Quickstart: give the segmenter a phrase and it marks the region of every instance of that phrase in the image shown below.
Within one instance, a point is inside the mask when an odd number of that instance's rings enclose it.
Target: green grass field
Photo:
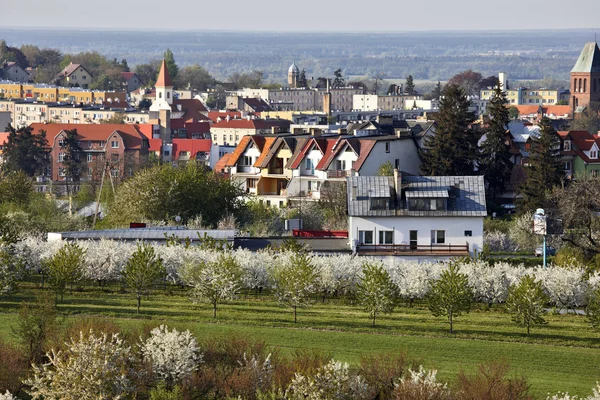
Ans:
[[[171,293],[157,292],[143,301],[140,314],[136,314],[135,301],[132,295],[118,293],[105,293],[96,288],[67,295],[58,308],[68,322],[87,316],[108,316],[126,330],[146,324],[157,325],[163,323],[176,327],[190,329],[201,339],[237,335],[262,341],[286,353],[302,348],[320,351],[347,362],[356,363],[363,355],[404,351],[411,357],[421,360],[425,367],[439,369],[439,378],[452,382],[459,370],[474,371],[475,365],[483,361],[504,359],[510,363],[513,375],[526,375],[536,398],[544,399],[549,392],[568,391],[572,394],[588,395],[600,376],[600,334],[590,329],[582,316],[568,315],[547,315],[548,324],[534,329],[528,338],[523,328],[516,326],[500,308],[489,311],[480,307],[456,320],[454,334],[448,334],[448,326],[442,318],[433,318],[423,305],[397,308],[393,314],[380,317],[375,328],[371,327],[368,316],[358,308],[338,299],[316,302],[313,307],[299,310],[298,323],[294,325],[291,310],[282,308],[266,294],[249,296],[220,306],[217,319],[213,320],[211,307],[207,305],[194,305],[180,289],[170,287]],[[16,312],[20,303],[33,298],[34,292],[31,288],[25,288],[10,297],[0,297],[0,338],[10,341],[15,339],[11,333],[17,319]]]

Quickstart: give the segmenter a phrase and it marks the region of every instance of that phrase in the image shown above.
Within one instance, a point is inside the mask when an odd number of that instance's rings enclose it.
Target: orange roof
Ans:
[[[76,129],[80,140],[105,141],[116,131],[122,137],[127,149],[137,149],[141,148],[142,140],[147,138],[142,133],[140,129],[140,125],[122,124],[55,124],[35,123],[30,125],[34,133],[44,129],[50,143],[60,132],[68,130]]]
[[[152,138],[150,138],[148,139],[149,143],[149,151],[152,152],[156,152],[160,153],[161,151],[162,143],[162,139],[158,138],[154,139]]]
[[[215,165],[214,167],[214,171],[219,172],[225,172],[226,167],[227,169],[229,159],[231,155],[231,153],[226,153]]]
[[[254,165],[255,166],[260,166],[266,158],[273,144],[277,141],[278,137],[266,137],[265,140],[264,147],[261,149],[261,153],[257,159]]]
[[[166,63],[165,59],[163,59],[157,81],[156,82],[155,87],[173,87],[173,83],[172,83]]]
[[[550,114],[558,116],[561,115],[569,115],[571,112],[571,106],[567,105],[551,105],[553,106],[548,106],[544,107],[545,111],[544,110],[545,114]]]
[[[237,111],[208,111],[208,116],[213,122],[217,122],[218,117],[219,118],[224,119],[228,116],[233,119],[234,118],[241,118],[241,112]]]
[[[231,152],[231,157],[228,158],[226,166],[230,167],[235,165],[240,157],[246,149],[249,144],[251,140],[251,136],[246,135],[241,138],[241,139],[239,143],[232,153]]]
[[[522,115],[538,114],[540,111],[540,106],[538,105],[515,105],[510,107],[516,107],[519,111],[519,114]]]
[[[0,146],[6,144],[8,141],[9,132],[0,132]]]

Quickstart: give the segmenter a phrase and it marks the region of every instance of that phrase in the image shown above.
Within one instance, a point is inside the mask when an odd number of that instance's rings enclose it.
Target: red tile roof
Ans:
[[[132,78],[132,77],[136,75],[136,73],[134,72],[121,72],[121,76],[125,79],[128,80]]]
[[[289,129],[290,121],[284,120],[278,120],[274,119],[270,120],[258,119],[231,119],[230,121],[222,120],[213,124],[212,127],[217,129],[221,128],[234,129],[270,129],[273,127],[283,127],[287,126]]]
[[[183,116],[180,118],[188,122],[208,121],[210,119],[204,115],[207,111],[205,107],[200,100],[196,99],[174,99],[171,108],[173,113],[180,112],[184,112]],[[181,111],[178,109],[181,108]]]
[[[230,167],[236,165],[237,162],[239,158],[244,152],[250,143],[251,141],[251,136],[246,135],[244,136],[243,136],[238,144],[227,161],[226,166]]]
[[[189,156],[190,159],[195,159],[198,153],[210,153],[212,142],[210,139],[173,139],[173,156],[175,160],[179,159],[181,152],[186,152],[190,153]]]
[[[355,171],[359,171],[377,142],[377,140],[363,140],[353,139],[348,141],[349,143],[355,150],[356,152],[357,146],[359,152],[357,160],[353,163],[353,168]],[[356,143],[351,143],[349,142],[356,141]]]
[[[264,145],[261,150],[261,153],[257,159],[254,165],[255,166],[260,166],[266,158],[269,153],[271,148],[276,141],[277,141],[277,137],[266,137],[264,141]]]
[[[516,107],[519,111],[519,115],[526,115],[537,114],[541,111],[539,105],[515,105],[510,107]]]
[[[208,116],[211,121],[216,122],[218,118],[224,119],[228,116],[232,119],[237,118],[241,118],[241,112],[237,111],[208,111]]]
[[[140,149],[142,144],[142,139],[146,139],[145,135],[141,132],[139,125],[121,124],[60,124],[54,123],[50,124],[40,123],[35,123],[30,125],[34,133],[44,129],[46,133],[48,141],[52,142],[55,137],[62,131],[76,129],[80,140],[105,141],[116,131],[122,137],[127,149]]]
[[[187,129],[188,137],[190,139],[192,134],[203,134],[210,133],[210,122],[187,122],[182,119],[171,119],[171,129]]]
[[[0,132],[0,146],[6,144],[8,140],[9,132]]]
[[[338,144],[344,140],[341,136],[337,138],[326,138],[326,145],[323,157],[316,167],[316,169],[321,170],[327,170],[329,166],[333,160],[335,156],[342,146]]]
[[[562,116],[563,115],[570,115],[572,110],[570,105],[552,105],[550,106],[545,106],[544,109],[544,113],[548,115]]]
[[[155,152],[160,154],[161,153],[162,143],[162,139],[157,138],[157,139],[148,138],[149,144],[149,152]]]
[[[160,71],[156,82],[155,87],[173,87],[173,83],[172,83],[166,63],[165,59],[163,59],[161,65]]]
[[[315,138],[311,138],[307,140],[302,146],[302,139],[298,139],[298,145],[301,149],[296,156],[293,155],[287,168],[294,169],[298,168],[301,164],[304,159],[311,150],[315,146],[323,153],[320,147],[316,145]]]

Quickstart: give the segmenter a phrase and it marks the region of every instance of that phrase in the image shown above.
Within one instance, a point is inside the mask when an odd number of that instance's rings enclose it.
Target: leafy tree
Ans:
[[[188,88],[204,91],[215,84],[215,79],[205,68],[197,64],[184,67],[179,72],[174,80],[175,87],[183,89]]]
[[[147,86],[153,86],[156,81],[159,72],[160,64],[161,64],[160,60],[155,60],[144,64],[140,64],[135,67],[134,71],[138,76],[143,83]]]
[[[347,229],[348,225],[347,210],[347,203],[346,182],[341,182],[326,181],[322,184],[320,192],[321,196],[318,203],[323,213],[325,219],[324,224],[324,229]]]
[[[432,92],[432,99],[439,100],[442,95],[443,89],[440,81],[438,81],[435,87]]]
[[[312,261],[310,255],[305,252],[301,252],[291,255],[290,260],[285,260],[274,269],[271,277],[275,287],[275,294],[280,303],[293,309],[295,324],[297,321],[297,308],[309,306],[311,302],[310,298],[317,290],[317,283],[318,273],[316,267]]]
[[[394,167],[389,160],[378,167],[377,176],[393,176],[394,174]]]
[[[34,193],[33,180],[22,171],[0,171],[0,204],[5,203],[13,203],[19,205],[25,205],[29,203]]]
[[[342,70],[338,68],[338,69],[334,71],[334,80],[332,86],[334,88],[341,88],[345,87],[345,81],[343,77],[342,76]]]
[[[322,89],[327,88],[327,87],[329,80],[328,78],[324,77],[318,77],[317,80],[316,88],[320,88]]]
[[[155,253],[154,247],[148,244],[138,244],[137,248],[126,263],[122,273],[125,284],[135,293],[137,300],[137,311],[139,314],[142,296],[149,294],[151,288],[165,278],[166,272],[161,259]]]
[[[134,383],[138,376],[137,370],[141,367],[135,363],[131,349],[116,333],[111,335],[106,333],[96,334],[91,330],[86,335],[81,331],[78,339],[71,338],[69,342],[65,343],[65,350],[54,350],[46,355],[47,363],[40,365],[34,364],[32,376],[24,383],[30,387],[27,391],[33,398],[56,399],[111,399],[128,398],[135,390]]]
[[[421,169],[424,175],[456,176],[473,175],[478,155],[478,149],[477,145],[480,135],[472,125],[475,119],[473,113],[469,111],[470,103],[462,89],[455,85],[447,85],[444,89],[444,95],[441,101],[438,115],[436,119],[437,127],[435,134],[425,139],[425,148],[422,154],[423,161]]]
[[[493,75],[482,79],[480,82],[480,89],[489,88],[494,88],[500,85],[499,79],[497,76]],[[502,87],[501,89],[504,91],[509,90],[506,88]]]
[[[165,53],[164,52],[164,57],[169,74],[171,78],[171,79],[175,79],[178,75],[179,69],[175,61],[173,53],[170,49],[167,49]]]
[[[9,133],[8,140],[3,151],[4,163],[2,167],[10,171],[21,171],[30,176],[39,175],[44,173],[46,168],[49,164],[49,149],[45,131],[42,130],[36,134],[32,133],[32,128],[26,127],[15,130],[11,125],[7,128]]]
[[[545,313],[544,306],[547,301],[547,297],[544,291],[543,286],[541,281],[536,281],[535,277],[528,275],[524,275],[517,285],[513,285],[510,289],[506,301],[507,310],[512,316],[512,320],[517,323],[527,328],[527,335],[529,335],[531,325],[536,324],[545,324],[543,317]]]
[[[308,83],[306,75],[306,70],[304,69],[301,70],[297,83],[297,87],[304,88],[308,88]]]
[[[455,85],[461,87],[467,96],[471,96],[478,95],[480,90],[482,86],[482,80],[483,78],[481,74],[470,69],[453,76],[448,82],[448,85]]]
[[[575,117],[571,123],[569,127],[573,130],[580,130],[587,131],[591,133],[596,133],[600,131],[600,102],[590,102],[590,104],[581,112],[575,115]]]
[[[18,321],[12,332],[18,343],[25,353],[29,363],[38,363],[42,361],[46,347],[51,341],[57,333],[58,327],[56,303],[54,298],[46,292],[40,292],[34,303],[24,303],[20,306],[18,314]]]
[[[181,216],[183,223],[201,216],[204,224],[214,227],[226,215],[235,214],[243,209],[243,203],[240,199],[244,195],[237,184],[209,170],[201,164],[189,161],[183,166],[176,166],[169,164],[158,165],[139,171],[131,178],[122,183],[117,190],[114,202],[110,205],[106,223],[115,226],[126,226],[131,221],[168,221],[177,216]],[[219,203],[219,207],[214,206]]]
[[[397,287],[393,282],[388,272],[381,265],[370,263],[366,263],[363,267],[361,282],[357,285],[356,295],[358,303],[363,306],[364,310],[370,314],[372,321],[372,325],[375,326],[375,321],[377,313],[391,313],[395,306],[397,294]]]
[[[237,89],[246,88],[259,88],[263,85],[264,75],[262,71],[258,70],[254,70],[248,73],[235,73],[230,76],[229,80]]]
[[[14,291],[18,280],[25,274],[25,260],[17,255],[14,248],[12,245],[0,245],[0,295],[10,293]]]
[[[540,136],[532,139],[530,155],[529,154],[528,165],[524,168],[528,179],[520,186],[520,191],[523,197],[519,203],[520,212],[527,212],[546,207],[549,193],[554,187],[561,185],[564,177],[564,169],[560,154],[560,143],[556,132],[551,122],[547,117],[543,117],[540,123]]]
[[[71,242],[66,242],[48,262],[47,266],[48,268],[50,284],[57,295],[60,295],[61,303],[68,284],[72,284],[82,278],[83,274],[83,269],[85,261],[85,252],[77,243]]]
[[[506,141],[508,133],[506,127],[509,121],[508,109],[505,107],[508,103],[506,96],[506,92],[502,91],[500,87],[496,86],[493,96],[488,107],[488,111],[491,119],[486,133],[486,137],[480,149],[479,172],[484,176],[487,183],[486,190],[486,201],[489,210],[497,210],[499,206],[499,198],[505,192],[506,186],[510,179],[513,165],[511,159],[511,155]]]
[[[514,106],[511,106],[508,108],[509,116],[511,120],[518,119],[520,113],[518,108]]]
[[[440,278],[430,283],[430,292],[428,296],[428,307],[434,316],[443,316],[447,317],[450,327],[450,333],[453,333],[453,323],[455,318],[466,312],[467,314],[471,309],[471,304],[473,297],[473,291],[469,283],[467,275],[460,273],[458,262],[451,262],[448,268],[442,272]]]
[[[8,61],[9,62],[16,62],[21,68],[25,68],[29,65],[26,57],[19,48],[15,47],[8,46],[5,40],[0,40],[0,62]]]
[[[65,184],[69,201],[69,214],[72,214],[72,196],[77,190],[80,182],[83,163],[85,154],[80,144],[80,143],[76,128],[71,130],[66,130],[65,135],[62,140],[62,145],[60,145],[60,151],[64,154],[62,164],[65,175]]]
[[[412,95],[416,94],[415,86],[414,81],[412,75],[408,75],[406,79],[404,90],[404,92],[410,95]]]
[[[213,306],[213,319],[217,316],[217,305],[225,300],[234,299],[241,288],[241,281],[243,272],[239,264],[233,256],[229,254],[221,253],[215,261],[204,261],[198,264],[190,266],[185,270],[184,277],[185,282],[192,286],[192,296],[195,301],[205,301],[209,303]]]
[[[597,329],[600,328],[600,287],[598,287],[591,292],[588,298],[588,304],[586,310],[587,321],[592,327]]]

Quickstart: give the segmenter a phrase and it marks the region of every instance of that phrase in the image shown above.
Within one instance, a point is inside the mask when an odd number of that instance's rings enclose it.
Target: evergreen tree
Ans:
[[[171,79],[174,79],[177,75],[179,70],[174,58],[173,52],[169,49],[168,48],[164,54],[164,56],[165,62],[170,75]]]
[[[308,85],[305,68],[301,70],[297,83],[297,87],[303,88],[307,88],[308,86]]]
[[[510,179],[512,167],[511,157],[506,140],[507,131],[506,127],[510,119],[507,104],[506,92],[502,91],[498,84],[488,106],[488,111],[491,119],[486,134],[486,138],[482,145],[480,150],[479,171],[484,176],[487,183],[486,190],[486,201],[488,206],[488,210],[495,211],[499,204],[499,197],[504,193],[507,183]]]
[[[436,119],[437,127],[435,134],[425,139],[425,147],[422,153],[422,175],[458,176],[465,175],[473,175],[478,153],[477,143],[480,137],[479,133],[471,126],[476,117],[469,111],[470,103],[462,89],[456,85],[448,85],[444,88],[443,97],[440,102],[440,109]]]
[[[33,134],[31,127],[20,128],[17,132],[10,124],[7,128],[9,133],[8,139],[3,152],[4,163],[3,167],[10,171],[21,171],[30,176],[42,174],[49,163],[48,153],[49,154],[47,138],[45,131],[41,131],[37,134]]]
[[[538,208],[544,208],[547,204],[548,193],[556,186],[561,185],[564,175],[564,170],[559,151],[560,145],[558,136],[551,122],[547,117],[543,117],[539,125],[541,130],[538,138],[532,138],[531,148],[528,161],[528,165],[525,168],[527,179],[520,188],[520,192],[523,197],[519,204],[520,212],[527,212],[532,211]]]
[[[345,87],[345,81],[343,77],[342,76],[342,70],[340,69],[338,69],[334,71],[334,78],[333,85],[332,83],[333,88],[341,88]]]
[[[411,95],[417,94],[416,93],[415,87],[412,75],[408,75],[408,76],[406,79],[404,91],[408,94]]]
[[[437,84],[435,87],[432,92],[432,99],[439,100],[442,94],[442,86],[440,81],[439,80]]]

